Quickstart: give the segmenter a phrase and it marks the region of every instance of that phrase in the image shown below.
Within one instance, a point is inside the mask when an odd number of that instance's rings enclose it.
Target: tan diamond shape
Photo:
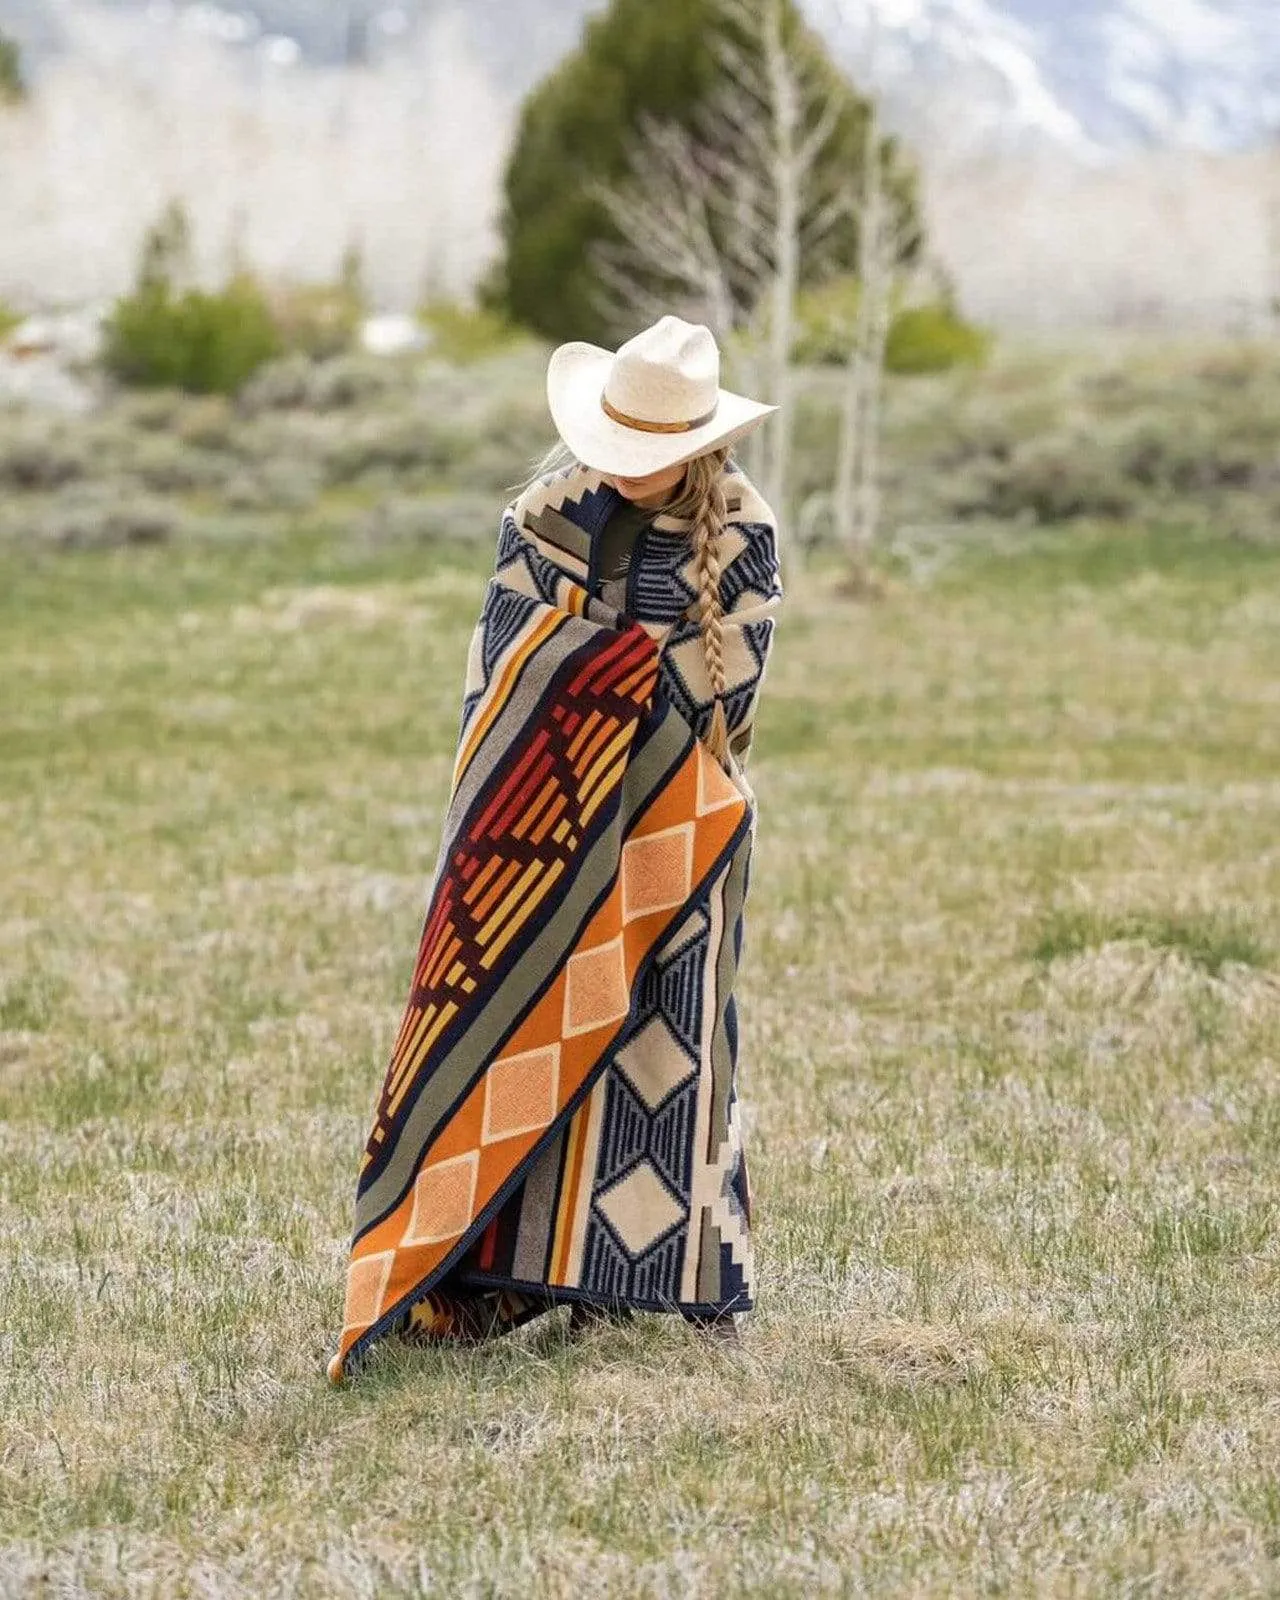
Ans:
[[[692,886],[693,850],[693,824],[686,823],[654,834],[629,840],[622,853],[623,918],[627,921],[639,916],[682,905],[688,897]]]
[[[639,1255],[671,1229],[684,1214],[683,1208],[676,1202],[650,1162],[646,1160],[604,1194],[598,1202],[599,1208],[632,1254]]]
[[[698,758],[696,814],[702,817],[731,805],[742,803],[742,794],[717,761],[709,753],[704,746],[699,745]]]
[[[559,1046],[553,1045],[504,1058],[492,1064],[486,1075],[482,1140],[485,1144],[542,1129],[550,1123],[557,1109]]]
[[[414,1206],[408,1227],[401,1241],[401,1246],[415,1246],[440,1242],[460,1235],[471,1221],[478,1172],[479,1152],[473,1150],[464,1155],[423,1168],[414,1183]]]
[[[631,1038],[615,1059],[627,1080],[650,1110],[655,1110],[671,1091],[690,1078],[696,1070],[661,1016],[655,1016]]]
[[[565,999],[562,1027],[563,1037],[570,1037],[605,1026],[626,1016],[630,1007],[630,998],[625,969],[622,938],[620,934],[608,943],[576,954],[567,962]]]
[[[347,1328],[364,1328],[376,1321],[381,1311],[383,1298],[394,1260],[394,1251],[387,1251],[353,1262],[348,1274],[343,1325]]]

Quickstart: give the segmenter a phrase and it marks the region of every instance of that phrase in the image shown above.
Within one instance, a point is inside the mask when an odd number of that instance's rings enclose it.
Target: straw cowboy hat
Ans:
[[[550,358],[547,375],[548,402],[559,436],[585,466],[624,478],[644,477],[740,438],[777,408],[720,387],[720,352],[710,328],[666,314],[613,352],[578,340],[557,347]]]

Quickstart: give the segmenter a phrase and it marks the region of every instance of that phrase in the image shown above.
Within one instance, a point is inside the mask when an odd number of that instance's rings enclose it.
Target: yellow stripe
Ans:
[[[486,894],[474,909],[475,919],[488,918],[494,906],[506,892],[513,878],[520,871],[520,862],[513,860],[505,863],[503,869]]]
[[[656,679],[656,672],[652,661],[646,660],[637,670],[615,686],[615,692],[620,696],[627,696],[631,694],[631,690],[648,676],[653,675]]]
[[[604,742],[614,735],[620,725],[617,718],[609,717],[598,732],[583,749],[574,764],[575,775],[581,778],[595,760]]]
[[[440,977],[448,963],[452,962],[462,947],[462,940],[454,933],[449,945],[440,955],[432,967],[427,977],[426,987],[434,987],[438,984]],[[452,925],[449,932],[453,933]]]
[[[517,653],[508,663],[496,688],[492,690],[488,701],[455,765],[453,781],[455,787],[463,776],[480,744],[507,701],[516,677],[526,661],[565,624],[565,617],[557,612],[551,612],[519,649]]]
[[[567,1255],[578,1186],[580,1179],[578,1167],[583,1139],[584,1107],[580,1107],[569,1122],[564,1171],[565,1176],[560,1205],[557,1211],[553,1251],[552,1283],[562,1283],[567,1264]]]
[[[416,1026],[413,1033],[402,1049],[393,1065],[390,1087],[392,1094],[398,1094],[404,1077],[409,1069],[409,1063],[416,1057],[418,1041],[436,1014],[437,1008],[433,1002],[423,1013]]]
[[[441,1010],[435,1023],[421,1045],[420,1051],[415,1052],[420,1059],[431,1047],[436,1039],[459,1009],[455,1002],[450,1001]],[[396,1093],[389,1107],[389,1115],[393,1116],[397,1113],[400,1103],[412,1082],[414,1074],[408,1074]]]
[[[481,965],[487,969],[491,967],[501,951],[527,921],[532,913],[565,869],[563,861],[555,861],[550,866],[543,881],[535,888],[521,909],[520,915],[512,920],[481,959]]]
[[[627,757],[624,753],[607,776],[606,781],[602,781],[590,801],[584,806],[580,820],[584,826],[589,823],[595,812],[616,788],[627,766]]]
[[[477,943],[484,945],[499,931],[524,891],[544,871],[544,864],[536,860],[529,863],[500,904],[476,934]]]
[[[597,709],[593,709],[573,737],[567,748],[567,756],[571,761],[576,760],[577,755],[583,744],[602,719],[602,713]]]
[[[511,829],[512,835],[517,838],[523,838],[524,834],[532,827],[550,799],[558,792],[558,780],[554,774],[546,779],[542,787],[517,823]]]
[[[539,846],[550,829],[567,806],[567,798],[561,791],[555,798],[543,818],[537,825],[530,836],[530,842]]]
[[[471,905],[483,890],[490,877],[500,868],[503,863],[502,857],[494,855],[470,884],[463,894],[463,899],[466,904]]]
[[[632,726],[628,724],[623,726],[619,732],[602,751],[584,778],[580,791],[580,801],[586,802],[606,768],[630,741],[633,731]]]

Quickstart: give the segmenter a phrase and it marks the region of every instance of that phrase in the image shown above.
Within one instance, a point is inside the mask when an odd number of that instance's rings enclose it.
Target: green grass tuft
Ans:
[[[1154,949],[1177,953],[1215,978],[1232,963],[1265,971],[1274,964],[1274,954],[1250,923],[1233,915],[1142,911],[1119,913],[1079,909],[1054,910],[1042,919],[1027,953],[1032,960],[1044,964],[1060,958],[1083,954],[1114,942],[1140,942]]]

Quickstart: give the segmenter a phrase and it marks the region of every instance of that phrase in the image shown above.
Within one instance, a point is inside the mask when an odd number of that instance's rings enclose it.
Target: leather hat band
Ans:
[[[613,407],[602,392],[601,399],[602,410],[615,422],[630,428],[651,433],[673,434],[692,431],[712,421],[718,409],[718,402],[704,415],[689,421],[658,422],[635,418]]]

